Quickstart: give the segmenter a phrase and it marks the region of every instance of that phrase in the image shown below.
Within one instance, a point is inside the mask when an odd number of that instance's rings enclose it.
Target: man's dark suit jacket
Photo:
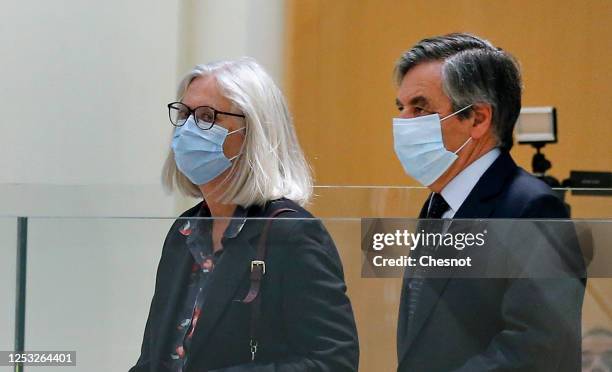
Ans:
[[[577,277],[551,278],[426,278],[421,291],[413,323],[407,332],[408,279],[404,278],[398,323],[398,371],[420,372],[455,371],[469,372],[482,371],[579,371],[581,358],[580,335],[581,311],[585,281],[581,278],[584,268],[578,245],[570,241],[557,243],[555,247],[563,257],[572,257]],[[568,218],[567,209],[547,185],[518,167],[507,152],[503,151],[482,176],[455,215],[455,219],[481,218],[486,219],[518,218],[523,219]],[[531,249],[529,238],[517,233],[511,246]],[[421,212],[420,219],[426,216],[427,202]]]
[[[259,323],[259,347],[255,363],[251,363],[249,340],[250,305],[241,303],[250,286],[249,274],[256,247],[265,221],[248,219],[235,239],[222,239],[224,251],[212,274],[206,305],[194,332],[186,372],[217,371],[357,371],[359,355],[357,333],[351,306],[346,291],[340,258],[331,238],[319,220],[312,219],[312,215],[292,201],[281,199],[264,208],[252,206],[247,213],[249,218],[266,217],[278,208],[290,208],[298,211],[283,213],[272,223],[267,240],[266,270],[260,294],[262,298],[262,313]],[[180,294],[184,287],[194,259],[185,245],[185,237],[177,231],[186,221],[178,219],[172,226],[167,236],[158,268],[154,293],[144,333],[141,355],[129,372],[164,371],[160,366],[160,355],[166,352],[169,329],[176,320],[175,310],[180,304]],[[201,203],[184,213],[181,217],[197,216]]]

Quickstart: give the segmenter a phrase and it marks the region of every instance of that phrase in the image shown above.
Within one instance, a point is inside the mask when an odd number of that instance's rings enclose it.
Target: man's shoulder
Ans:
[[[541,180],[525,171],[524,169],[517,167],[515,172],[507,184],[501,198],[504,208],[499,212],[511,211],[512,215],[507,217],[538,218],[567,218],[567,212],[563,203],[549,186]]]
[[[512,195],[518,198],[523,198],[527,200],[536,199],[548,195],[554,195],[554,193],[550,186],[541,180],[526,171],[522,167],[517,167],[515,174],[511,178],[507,188],[508,192],[512,193]]]

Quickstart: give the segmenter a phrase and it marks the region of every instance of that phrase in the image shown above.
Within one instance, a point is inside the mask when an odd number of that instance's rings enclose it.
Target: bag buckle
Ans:
[[[262,270],[262,273],[265,274],[266,270],[265,262],[260,260],[255,260],[251,261],[251,272],[254,270],[255,266],[261,266]]]
[[[252,362],[253,360],[254,362],[258,347],[258,343],[255,339],[251,338],[250,342],[250,346],[252,357]]]

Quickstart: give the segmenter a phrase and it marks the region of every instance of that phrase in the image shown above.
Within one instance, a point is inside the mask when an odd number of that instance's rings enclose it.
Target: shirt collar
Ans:
[[[493,163],[501,153],[500,148],[494,148],[476,160],[463,170],[456,176],[442,189],[441,194],[449,205],[453,212],[453,214],[457,212],[474,187],[478,181],[486,171]]]

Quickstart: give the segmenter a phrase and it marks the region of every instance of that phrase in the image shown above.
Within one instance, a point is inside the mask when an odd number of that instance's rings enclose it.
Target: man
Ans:
[[[401,56],[394,70],[398,88],[396,101],[400,114],[394,121],[395,151],[406,172],[433,192],[423,206],[420,218],[507,219],[568,218],[567,210],[549,187],[517,166],[508,153],[513,144],[512,134],[521,106],[521,81],[518,66],[512,56],[483,39],[467,34],[452,34],[422,40]],[[560,257],[571,257],[569,265],[577,276],[551,279],[533,278],[417,278],[407,269],[402,290],[398,327],[398,371],[576,371],[580,369],[580,320],[584,288],[582,260],[577,245],[561,243],[555,245]],[[518,232],[514,246],[525,246],[525,237]]]

